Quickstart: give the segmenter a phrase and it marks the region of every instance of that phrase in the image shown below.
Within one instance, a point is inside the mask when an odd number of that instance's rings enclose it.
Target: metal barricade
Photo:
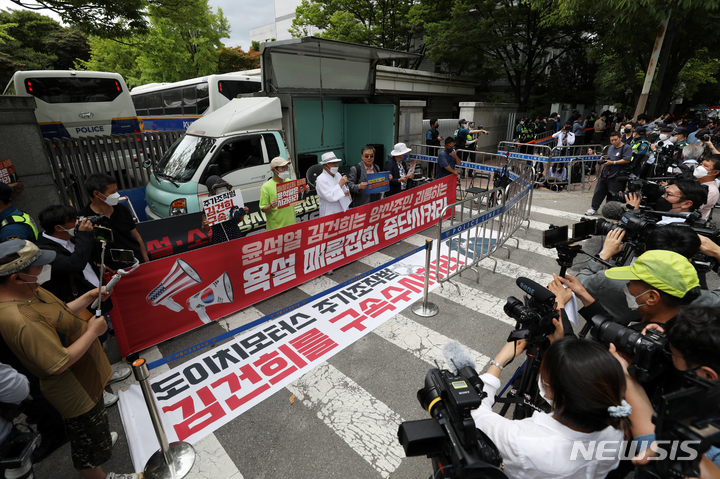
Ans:
[[[502,224],[501,235],[499,239],[500,247],[506,250],[509,259],[511,252],[504,244],[511,239],[516,240],[516,248],[519,248],[519,239],[514,236],[519,229],[524,229],[526,235],[529,228],[529,222],[534,186],[535,171],[530,165],[516,160],[509,160],[507,166],[511,178],[515,176],[512,182],[505,187],[502,198],[503,211],[501,219]],[[522,225],[527,221],[527,227]]]
[[[584,192],[587,186],[590,190],[595,178],[591,179],[589,173],[594,165],[599,171],[598,165],[595,163],[600,162],[602,146],[594,144],[588,145],[557,146],[552,149],[547,169],[543,183],[549,187],[556,186],[560,189],[564,186],[567,186],[567,191],[579,185],[582,192]]]

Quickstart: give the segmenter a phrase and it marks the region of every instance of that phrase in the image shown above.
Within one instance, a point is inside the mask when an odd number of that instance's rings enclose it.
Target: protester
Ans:
[[[619,191],[625,190],[625,181],[617,180],[622,166],[631,163],[632,153],[632,148],[628,145],[623,143],[617,131],[610,134],[610,147],[608,148],[606,160],[598,177],[592,200],[591,208],[586,211],[586,215],[590,216],[595,215],[604,199],[610,200],[611,196]]]
[[[51,274],[50,264],[55,256],[54,252],[40,250],[33,244],[24,240],[13,240],[0,244],[0,332],[10,349],[40,382],[43,392],[50,403],[62,414],[66,422],[74,466],[85,479],[106,479],[101,465],[111,458],[111,449],[118,435],[110,433],[107,415],[101,399],[104,388],[113,373],[98,338],[108,328],[104,318],[92,317],[86,322],[76,315],[98,297],[98,290],[92,289],[67,305],[40,286]],[[137,473],[117,477],[139,479]],[[103,292],[103,301],[109,293]]]
[[[0,242],[16,239],[24,239],[30,241],[36,241],[38,237],[38,230],[35,223],[28,213],[24,213],[10,204],[17,194],[11,187],[4,183],[0,182]]]
[[[206,232],[212,231],[211,245],[219,244],[244,237],[245,233],[240,230],[239,223],[242,217],[249,212],[249,208],[245,205],[243,208],[231,209],[228,214],[228,218],[224,221],[211,225],[204,211],[202,217],[201,229]],[[228,192],[232,190],[232,186],[219,176],[213,175],[206,180],[206,186],[208,190],[208,197],[219,195]]]
[[[389,172],[391,176],[388,195],[389,196],[402,192],[412,187],[412,180],[414,177],[414,171],[409,171],[408,166],[404,160],[407,154],[412,151],[403,143],[397,143],[394,147],[390,154],[392,158],[388,160],[385,165],[385,171]]]
[[[86,191],[92,199],[90,203],[78,212],[78,216],[103,216],[96,224],[109,228],[113,231],[114,241],[111,247],[117,249],[131,249],[140,262],[147,262],[149,259],[145,243],[137,230],[132,216],[126,207],[118,204],[120,199],[115,178],[103,173],[96,173],[87,177],[85,181]],[[105,255],[103,263],[113,271],[126,265],[115,262],[109,255]],[[100,247],[96,244],[94,252],[94,261],[100,265]]]
[[[455,140],[451,137],[445,138],[445,148],[438,153],[438,162],[436,168],[436,180],[452,174],[453,175],[459,176],[460,172],[454,167],[461,164],[461,160],[457,155],[454,149]]]
[[[292,181],[289,177],[289,161],[281,157],[277,157],[272,160],[270,164],[273,177],[264,183],[261,189],[259,207],[266,217],[266,224],[265,229],[268,231],[287,226],[296,224],[296,216],[294,206],[288,206],[284,208],[278,208],[277,191],[277,185],[284,182]],[[306,183],[305,188],[305,193],[309,192],[309,187]]]
[[[362,148],[361,155],[361,162],[351,167],[350,173],[348,179],[348,184],[353,200],[352,206],[355,207],[371,203],[379,200],[383,197],[383,193],[368,194],[368,174],[380,173],[380,168],[374,163],[375,157],[375,149],[371,145],[367,145]]]
[[[317,178],[316,189],[319,199],[319,213],[320,217],[327,216],[336,213],[347,211],[351,201],[351,196],[350,191],[346,185],[348,181],[347,176],[338,174],[339,164],[341,160],[337,158],[333,152],[327,152],[322,155],[321,160],[323,167],[323,172]]]

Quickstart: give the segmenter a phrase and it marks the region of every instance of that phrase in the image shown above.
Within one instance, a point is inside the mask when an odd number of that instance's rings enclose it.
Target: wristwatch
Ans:
[[[493,359],[489,362],[493,365],[499,368],[501,371],[504,370],[504,366],[500,365],[495,359]]]

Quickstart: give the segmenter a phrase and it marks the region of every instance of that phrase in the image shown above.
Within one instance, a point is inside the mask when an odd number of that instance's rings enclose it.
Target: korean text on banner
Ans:
[[[306,180],[305,178],[276,184],[277,198],[278,203],[277,208],[284,208],[292,205],[298,202],[300,194],[305,188]]]
[[[16,172],[14,168],[12,160],[8,159],[6,160],[0,161],[0,181],[12,187],[18,180]]]
[[[367,175],[367,184],[368,194],[373,194],[385,192],[389,192],[389,172],[381,172],[379,173],[373,173]]]
[[[231,314],[406,238],[435,224],[444,207],[455,202],[455,178],[447,177],[385,199],[344,212],[165,258],[141,265],[134,274],[132,282],[119,282],[114,291],[113,323],[120,351],[123,356],[159,343],[209,322]]]
[[[239,190],[232,190],[227,192],[205,198],[202,201],[203,211],[210,225],[212,225],[226,221],[230,218],[234,210],[245,207],[242,196]]]

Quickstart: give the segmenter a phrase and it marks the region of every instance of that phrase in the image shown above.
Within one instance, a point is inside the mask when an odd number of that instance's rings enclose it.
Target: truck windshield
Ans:
[[[161,176],[167,177],[177,181],[184,182],[190,181],[209,151],[216,144],[216,139],[195,136],[189,135],[185,135],[182,139],[171,147],[161,159],[157,165],[157,173]]]

